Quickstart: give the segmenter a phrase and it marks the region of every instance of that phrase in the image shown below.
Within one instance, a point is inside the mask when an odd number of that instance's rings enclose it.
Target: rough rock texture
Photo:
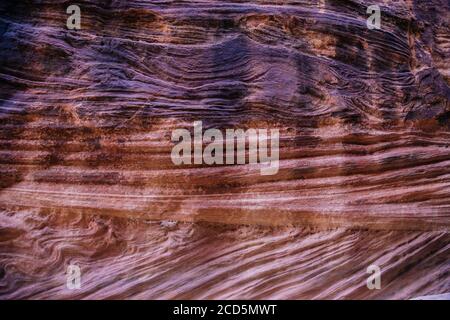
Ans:
[[[444,0],[372,1],[295,0],[77,1],[82,11],[82,30],[66,30],[68,1],[2,1],[0,10],[0,299],[19,298],[370,298],[402,299],[450,292],[450,49],[449,2]],[[191,128],[194,120],[202,120],[205,128],[280,128],[280,172],[274,176],[261,176],[258,165],[174,167],[170,158],[172,129]],[[70,262],[80,265],[83,273],[81,290],[66,290],[65,269]],[[381,291],[366,289],[366,267],[377,263],[383,271]],[[368,30],[366,7],[378,3],[382,9],[382,30]]]

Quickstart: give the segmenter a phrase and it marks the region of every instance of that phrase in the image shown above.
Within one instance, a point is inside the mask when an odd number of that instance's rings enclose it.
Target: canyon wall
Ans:
[[[446,0],[365,1],[351,0],[284,1],[280,0],[234,1],[193,0],[179,1],[77,1],[81,9],[81,30],[66,29],[68,1],[6,1],[0,3],[0,298],[226,298],[401,299],[450,292],[450,26],[450,5]],[[193,121],[202,121],[205,129],[267,128],[280,130],[280,166],[277,175],[261,176],[259,164],[235,165],[173,165],[171,131],[181,128],[192,130]],[[67,290],[65,270],[71,262],[80,265],[83,277],[81,290]],[[367,266],[377,264],[383,271],[382,290],[366,289]],[[368,5],[380,4],[382,20],[380,31],[367,28]]]

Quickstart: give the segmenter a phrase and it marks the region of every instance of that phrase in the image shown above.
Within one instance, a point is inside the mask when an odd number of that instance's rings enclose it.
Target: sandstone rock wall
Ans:
[[[0,297],[178,298],[404,298],[449,292],[450,164],[450,69],[449,2],[442,0],[416,1],[228,1],[78,1],[82,14],[82,30],[66,30],[68,1],[4,1],[0,3],[0,274]],[[172,129],[190,128],[195,120],[201,120],[206,128],[280,128],[280,170],[276,176],[261,176],[259,165],[213,166],[174,166],[170,159]],[[81,292],[64,292],[64,269],[72,260],[84,266],[86,285]],[[374,261],[385,267],[387,290],[369,291],[365,287],[365,268]],[[378,2],[383,13],[381,30],[368,30],[366,7]],[[168,229],[166,221],[179,221]]]

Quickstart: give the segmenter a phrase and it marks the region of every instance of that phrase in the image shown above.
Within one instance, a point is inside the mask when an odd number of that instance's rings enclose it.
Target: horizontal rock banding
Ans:
[[[383,17],[381,30],[367,29],[367,1],[189,1],[84,1],[79,4],[82,10],[82,30],[66,30],[66,1],[28,1],[0,3],[0,205],[3,217],[66,217],[60,220],[86,215],[92,219],[116,219],[173,220],[187,222],[181,229],[216,222],[215,228],[231,228],[238,234],[247,227],[226,225],[250,225],[267,230],[256,235],[269,241],[272,233],[287,234],[278,228],[291,228],[307,240],[306,227],[319,236],[332,235],[336,228],[353,240],[355,234],[375,242],[378,234],[386,235],[376,246],[391,246],[393,242],[416,237],[421,241],[405,245],[408,250],[423,248],[423,255],[436,259],[429,272],[448,276],[448,233],[450,225],[450,116],[448,4],[444,1],[390,1],[380,4]],[[257,128],[280,129],[280,169],[276,176],[260,176],[260,165],[208,166],[204,165],[174,166],[170,158],[172,129],[191,128],[194,121],[203,121],[205,128]],[[303,286],[264,284],[266,273],[260,275],[260,290],[250,289],[242,297],[320,297],[324,298],[389,297],[406,298],[449,291],[448,281],[441,285],[426,276],[423,292],[417,286],[401,292],[368,293],[350,283],[324,289],[322,282]],[[22,283],[24,289],[13,295],[16,260],[8,258],[26,236],[17,232],[31,232],[35,226],[11,227],[1,223],[0,266],[6,270],[0,297],[36,297],[40,295]],[[208,284],[201,284],[190,296],[184,291],[175,292],[160,279],[159,285],[161,297],[237,297],[251,282],[228,283],[232,289],[221,295],[211,285],[224,277],[219,275]],[[120,257],[112,248],[95,248],[94,238],[83,244],[96,253]],[[139,293],[118,292],[117,297],[148,297],[145,290]],[[177,285],[177,265],[168,264],[170,279]],[[84,297],[116,297],[93,290]],[[71,253],[56,262],[54,272],[70,259]],[[37,270],[31,267],[16,274],[34,275]],[[427,249],[427,240],[436,238],[434,250]],[[54,227],[49,233],[62,233],[66,226]],[[212,272],[208,263],[200,259],[195,262]],[[413,254],[407,264],[413,266],[420,255]],[[290,249],[283,247],[266,247],[267,252]],[[394,286],[407,283],[409,278],[399,278]],[[73,222],[77,229],[87,228],[88,224]],[[163,232],[152,225],[147,232]],[[375,248],[368,260],[382,252]],[[343,267],[337,274],[353,274]],[[260,263],[272,271],[269,262]],[[70,235],[65,240],[79,242]],[[352,250],[361,250],[355,242]],[[60,248],[53,248],[59,256]]]

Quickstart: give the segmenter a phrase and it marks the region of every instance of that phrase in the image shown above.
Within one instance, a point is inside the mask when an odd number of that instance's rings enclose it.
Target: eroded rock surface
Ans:
[[[6,1],[0,3],[0,256],[0,298],[403,298],[450,293],[450,102],[450,53],[449,2],[444,0],[414,1],[210,1],[81,1],[82,30],[66,30],[68,1]],[[261,176],[259,165],[209,166],[174,166],[171,160],[171,131],[180,128],[191,128],[194,121],[201,120],[206,128],[280,128],[280,170],[276,176]],[[82,290],[66,290],[65,269],[70,262],[79,264],[83,273]],[[366,267],[375,263],[383,269],[383,289],[370,291],[366,287]],[[366,7],[378,3],[382,12],[382,30],[368,30]]]

